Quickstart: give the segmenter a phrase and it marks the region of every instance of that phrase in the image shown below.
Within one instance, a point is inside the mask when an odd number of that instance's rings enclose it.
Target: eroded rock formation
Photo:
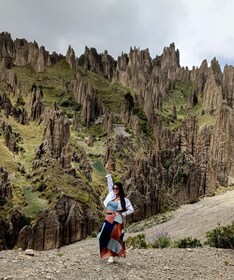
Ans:
[[[13,41],[10,34],[6,32],[2,32],[0,35],[0,66],[3,62],[6,68],[10,68],[14,65],[18,66],[22,66],[30,64],[34,67],[36,71],[40,72],[44,70],[46,66],[49,66],[59,61],[63,56],[53,53],[51,56],[48,51],[47,52],[43,46],[39,47],[35,41],[32,43],[27,42],[25,39],[17,39]]]
[[[93,122],[94,118],[105,112],[105,108],[103,105],[101,98],[96,94],[96,90],[95,89],[89,81],[86,81],[81,78],[82,74],[79,72],[77,72],[76,79],[74,86],[73,95],[74,93],[74,98],[77,103],[82,105],[81,120],[82,124],[89,124],[92,120]]]
[[[4,203],[5,200],[11,200],[12,198],[12,185],[9,180],[8,177],[8,173],[6,169],[2,167],[0,167],[0,199],[1,203]]]
[[[57,202],[54,209],[46,210],[38,214],[36,222],[31,226],[26,226],[20,231],[17,246],[24,249],[29,248],[37,250],[46,250],[55,248],[75,242],[85,238],[98,228],[98,217],[89,206],[63,195]]]

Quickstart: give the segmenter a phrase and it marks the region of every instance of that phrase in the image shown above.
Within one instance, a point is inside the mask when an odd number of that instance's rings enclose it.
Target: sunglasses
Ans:
[[[113,190],[119,190],[119,188],[117,187],[113,187]]]

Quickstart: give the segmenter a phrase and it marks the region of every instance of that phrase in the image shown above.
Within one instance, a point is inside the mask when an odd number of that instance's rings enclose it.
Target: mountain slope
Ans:
[[[234,68],[228,65],[222,72],[217,59],[212,59],[210,67],[205,59],[199,68],[190,70],[180,66],[179,53],[174,44],[164,48],[163,53],[152,58],[147,50],[131,48],[129,54],[121,54],[116,61],[106,52],[100,54],[93,48],[85,48],[85,53],[76,58],[73,48],[69,47],[66,56],[59,55],[55,53],[49,54],[44,48],[23,39],[12,40],[10,33],[2,32],[0,36],[0,150],[3,155],[0,159],[0,206],[1,250],[18,246],[25,248],[30,247],[40,250],[58,247],[80,240],[98,229],[103,213],[103,199],[106,194],[104,163],[108,160],[115,180],[123,181],[126,194],[133,204],[135,212],[128,218],[128,222],[136,222],[157,214],[169,211],[187,203],[195,203],[203,196],[213,195],[219,186],[228,187],[234,175],[234,125],[234,90],[232,80],[234,76]]]
[[[153,217],[148,219],[143,222],[131,225],[128,230],[130,235],[132,231],[136,231],[144,228],[143,232],[149,242],[152,242],[156,237],[162,233],[166,233],[174,239],[189,237],[196,238],[204,242],[206,236],[206,232],[214,229],[219,226],[224,226],[230,224],[234,221],[234,190],[231,190],[224,193],[211,197],[207,197],[203,198],[198,202],[194,204],[190,204],[184,205],[172,213],[168,213],[168,217],[164,222],[154,226],[151,226],[157,221],[154,221]]]

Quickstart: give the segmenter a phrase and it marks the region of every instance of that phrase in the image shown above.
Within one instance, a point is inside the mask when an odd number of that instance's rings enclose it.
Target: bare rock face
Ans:
[[[133,87],[134,88],[139,89],[145,85],[148,81],[150,75],[152,71],[152,60],[150,56],[149,51],[148,49],[144,50],[141,50],[136,48],[132,49],[131,47],[129,55],[123,54],[122,55],[118,57],[117,62],[116,71],[114,76],[114,80],[119,81],[127,86]]]
[[[7,244],[6,239],[6,233],[9,229],[10,226],[6,219],[0,216],[0,250],[6,250],[8,248],[6,242]]]
[[[0,216],[0,250],[6,250],[13,249],[16,243],[18,236],[19,233],[24,224],[24,218],[25,218],[22,214],[17,208],[13,208],[12,212],[9,217],[8,219],[4,218]]]
[[[197,86],[196,91],[198,96],[201,95],[204,89],[205,85],[209,70],[207,60],[203,60],[199,69],[192,71],[191,75],[191,79],[192,81],[196,81]]]
[[[50,66],[52,65],[51,60],[49,54],[50,53],[46,51],[44,47],[45,46],[41,46],[39,50],[37,61],[36,66],[35,64],[35,69],[37,72],[41,72],[44,71],[44,70],[46,66]]]
[[[18,153],[20,149],[19,146],[19,142],[21,139],[20,135],[16,132],[13,132],[12,127],[8,124],[6,124],[4,133],[5,135],[5,144],[9,149],[11,151],[14,153]]]
[[[111,134],[113,131],[113,125],[112,114],[111,114],[107,112],[103,115],[102,126],[103,132],[104,130],[107,134]]]
[[[223,99],[227,101],[228,105],[233,108],[234,102],[234,87],[233,83],[234,79],[234,67],[232,66],[226,66],[224,67],[223,78]]]
[[[71,168],[71,163],[73,154],[73,150],[69,142],[68,143],[67,145],[63,147],[60,157],[60,162],[63,169],[67,169]]]
[[[2,94],[0,94],[0,109],[4,110],[5,115],[8,119],[8,117],[11,113],[12,109],[12,105],[10,100],[8,96],[4,93]]]
[[[175,50],[175,45],[173,42],[169,47],[165,47],[163,51],[163,53],[160,59],[161,61],[161,68],[164,69],[168,69],[172,67],[179,67],[179,49]]]
[[[160,212],[159,192],[159,188],[157,176],[157,172],[150,166],[148,162],[143,159],[139,159],[134,165],[124,185],[125,191],[126,189],[127,196],[133,204],[134,209],[134,213],[130,217],[132,221],[136,221],[141,220],[145,218]],[[151,184],[154,182],[153,186]]]
[[[12,186],[8,178],[8,173],[6,169],[2,167],[0,167],[0,201],[9,200],[11,200],[13,196],[12,195]]]
[[[91,48],[89,49],[86,45],[84,54],[79,57],[78,62],[77,69],[79,65],[90,71],[97,73],[99,75],[109,79],[112,79],[114,71],[115,71],[115,61],[110,55],[109,56],[107,51],[106,51],[102,54],[98,54],[95,48]]]
[[[212,111],[216,111],[220,106],[222,101],[222,75],[219,64],[218,63],[214,58],[211,62],[211,67],[208,71],[208,73],[205,84],[203,92],[203,109],[208,109]]]
[[[32,120],[40,120],[44,111],[44,107],[42,99],[43,98],[43,94],[42,87],[38,87],[35,85],[33,85],[31,91],[31,92],[28,97],[28,99],[29,107],[31,112],[30,116]]]
[[[20,96],[18,98],[15,106],[12,105],[10,100],[6,93],[2,93],[4,94],[0,94],[0,111],[1,109],[3,110],[6,117],[13,116],[19,123],[23,125],[28,124],[28,116],[27,112],[21,105],[21,100],[22,100]]]
[[[52,157],[59,158],[61,154],[64,147],[68,144],[70,137],[70,130],[68,121],[66,120],[64,115],[62,111],[58,110],[49,110],[44,113],[44,123],[45,127],[44,134],[44,142],[46,142],[48,151],[49,152],[51,153]]]
[[[78,241],[85,238],[94,231],[98,229],[98,219],[95,213],[91,209],[91,208],[83,203],[74,200],[64,195],[57,201],[54,209],[46,210],[38,214],[36,222],[31,226],[26,226],[20,231],[18,240],[17,247],[21,247],[24,249],[29,248],[37,250],[46,250],[59,247],[65,245]]]
[[[75,66],[76,60],[75,62],[76,56],[75,58],[75,53],[72,47],[71,48],[70,44],[66,54],[66,58],[65,56],[67,62],[70,66],[70,68],[74,68]]]
[[[82,74],[78,72],[76,76],[76,80],[74,86],[73,92],[75,101],[79,104],[82,105],[81,122],[84,124],[88,124],[92,121],[98,116],[103,114],[105,112],[105,108],[99,96],[97,96],[96,91],[93,87],[89,81],[82,80]]]
[[[180,150],[183,152],[185,152],[192,155],[193,157],[196,152],[196,148],[198,133],[199,125],[198,127],[198,122],[196,118],[196,117],[191,116],[191,117],[186,119],[182,121],[179,132],[180,136]]]
[[[228,185],[228,177],[234,177],[234,170],[233,168],[234,164],[233,160],[234,152],[233,144],[234,136],[234,128],[233,124],[234,118],[233,109],[224,101],[222,104],[220,109],[217,115],[216,123],[215,123],[211,139],[210,150],[211,148],[211,157],[209,173],[211,179],[213,179],[211,183],[214,190],[217,185]]]
[[[155,147],[158,150],[167,150],[172,148],[170,147],[174,147],[174,149],[179,149],[179,145],[180,141],[179,135],[166,128],[162,128],[159,123],[159,127],[157,128],[155,133],[156,135],[160,135],[159,139],[157,139]]]
[[[189,79],[189,73],[188,69],[184,70],[179,67],[179,51],[175,49],[175,45],[171,43],[170,47],[164,49],[163,54],[153,59],[150,57],[149,50],[140,50],[135,48],[130,50],[129,56],[124,54],[118,58],[117,62],[116,71],[113,80],[134,88],[137,92],[136,96],[136,100],[143,108],[143,110],[146,115],[150,125],[154,124],[155,120],[154,109],[162,110],[162,93],[165,93],[169,89],[173,89],[173,81],[180,78],[182,75],[185,79]]]
[[[131,165],[130,171],[127,176],[126,187],[128,195],[134,205],[135,211],[131,219],[135,221],[143,219],[149,216],[157,214],[159,212],[168,210],[172,207],[187,203],[192,203],[197,201],[201,195],[212,193],[212,187],[210,179],[213,175],[208,174],[210,159],[210,155],[211,129],[205,127],[203,130],[199,131],[199,127],[197,119],[192,116],[182,121],[178,132],[173,132],[168,129],[158,129],[159,133],[159,139],[155,147],[155,151],[152,151],[147,158],[140,159]]]
[[[44,70],[46,66],[49,66],[54,63],[59,61],[63,57],[54,53],[51,55],[47,52],[43,46],[39,48],[37,42],[31,43],[27,42],[25,39],[17,39],[13,41],[10,34],[6,32],[2,32],[0,35],[0,66],[3,61],[6,68],[10,68],[14,65],[18,66],[22,66],[30,64],[34,67],[36,71],[40,72]]]
[[[202,193],[201,186],[201,172],[199,167],[191,156],[185,153],[180,153],[175,150],[162,150],[151,154],[149,160],[141,159],[139,160],[133,165],[126,181],[126,187],[128,195],[134,206],[135,211],[133,214],[131,219],[137,221],[158,213],[162,211],[170,210],[172,207],[187,203],[192,203],[198,201],[199,197]]]
[[[6,32],[2,32],[1,34],[0,32],[0,60],[2,63],[2,59],[4,61],[5,65],[5,67],[9,69],[10,68],[12,67],[12,56],[14,48],[14,45],[10,34]]]

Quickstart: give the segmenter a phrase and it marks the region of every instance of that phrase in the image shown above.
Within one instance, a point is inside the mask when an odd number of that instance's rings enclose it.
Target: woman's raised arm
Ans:
[[[113,192],[113,181],[112,177],[110,173],[110,168],[109,161],[108,161],[105,166],[106,174],[107,181],[109,194],[111,192]]]

